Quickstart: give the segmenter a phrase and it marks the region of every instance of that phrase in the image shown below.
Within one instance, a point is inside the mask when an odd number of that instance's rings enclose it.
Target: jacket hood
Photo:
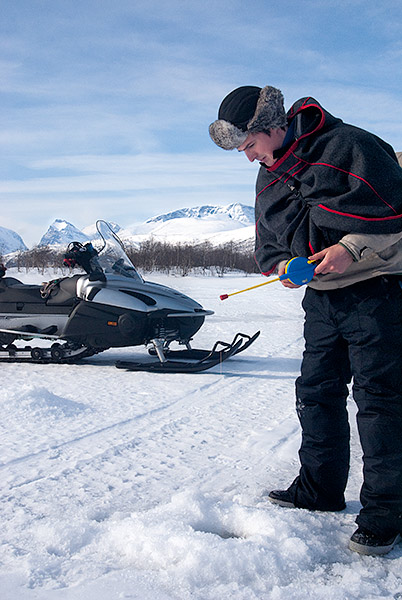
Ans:
[[[325,109],[322,106],[318,101],[311,97],[306,97],[295,102],[287,113],[287,122],[289,127],[292,126],[293,130],[292,140],[284,147],[274,152],[274,156],[278,159],[273,166],[266,169],[269,171],[275,171],[280,164],[289,156],[289,154],[296,150],[301,140],[313,136],[320,131],[329,129],[344,122],[341,119],[334,116]]]
[[[299,100],[293,104],[293,105],[287,113],[288,123],[297,117],[296,121],[295,138],[299,139],[315,133],[324,128],[328,128],[338,124],[343,123],[341,119],[334,116],[324,108],[322,106],[318,101],[311,97],[307,97]]]

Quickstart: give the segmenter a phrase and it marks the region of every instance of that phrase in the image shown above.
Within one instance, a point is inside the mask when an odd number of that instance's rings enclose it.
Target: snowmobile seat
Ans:
[[[18,284],[23,285],[23,283],[19,280],[15,278],[11,277],[4,277],[6,278],[1,278],[0,283],[3,284],[3,287],[7,287]]]
[[[25,284],[17,279],[10,277],[0,279],[0,293],[4,293],[1,298],[1,302],[13,302],[17,303],[26,302],[36,302],[41,301],[40,286],[38,285]]]
[[[77,298],[76,290],[77,280],[83,276],[79,275],[74,275],[74,276],[61,279],[55,282],[55,285],[51,289],[47,302],[48,305],[73,305]]]

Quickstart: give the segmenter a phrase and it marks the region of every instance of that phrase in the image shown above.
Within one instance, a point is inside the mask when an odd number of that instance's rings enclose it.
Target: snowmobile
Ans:
[[[15,278],[5,276],[5,269],[0,270],[0,362],[73,363],[111,348],[144,345],[149,347],[150,357],[144,361],[121,360],[116,363],[116,367],[136,371],[161,372],[199,372],[210,368],[249,347],[260,334],[249,335],[238,333],[231,343],[217,342],[210,351],[192,348],[190,342],[212,311],[206,310],[196,301],[174,289],[143,279],[126,254],[121,241],[108,223],[101,220],[95,224],[102,244],[99,250],[91,243],[71,242],[64,257],[64,264],[70,267],[81,267],[87,274],[75,274],[39,285],[25,284]],[[39,339],[52,341],[48,346],[21,346],[14,343]],[[172,341],[184,345],[185,349],[171,350]]]

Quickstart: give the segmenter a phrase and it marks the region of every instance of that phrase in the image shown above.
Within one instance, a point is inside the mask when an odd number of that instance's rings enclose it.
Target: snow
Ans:
[[[200,219],[220,216],[228,219],[232,219],[246,225],[254,225],[254,207],[238,203],[234,203],[226,206],[216,206],[206,205],[181,209],[153,217],[147,220],[146,223],[158,222],[181,218],[188,218],[192,217]]]
[[[88,237],[73,225],[65,220],[60,219],[56,219],[49,227],[45,234],[42,237],[38,245],[41,246],[57,246],[61,245],[65,247],[72,241],[78,241],[83,243],[88,241]]]
[[[134,230],[124,230],[118,233],[122,240],[131,243],[139,243],[151,238],[158,241],[162,241],[173,243],[209,242],[216,245],[224,244],[231,241],[242,242],[253,241],[256,226],[252,225],[246,227],[239,222],[224,216],[211,216],[202,218],[188,217],[183,217],[166,221],[146,223],[139,226]]]
[[[221,301],[218,296],[261,282],[259,277],[170,277],[157,274],[145,278],[177,288],[215,311],[196,336],[194,346],[209,348],[216,339],[230,340],[238,330],[251,334],[261,329],[261,336],[246,352],[209,371],[194,375],[133,373],[114,368],[115,359],[144,356],[144,348],[110,350],[76,365],[43,365],[1,364],[2,384],[0,391],[1,478],[0,587],[2,600],[223,600],[340,600],[402,599],[402,544],[382,558],[363,557],[346,549],[349,538],[354,531],[361,480],[361,455],[355,425],[355,406],[349,401],[352,430],[352,458],[346,510],[341,513],[320,513],[276,507],[265,500],[268,490],[289,485],[298,470],[299,427],[294,408],[294,381],[298,374],[302,349],[302,290],[288,290],[277,283]],[[42,281],[42,274],[8,273],[26,281]]]
[[[21,237],[17,233],[12,230],[0,226],[0,256],[3,255],[20,250],[25,250],[27,249]]]
[[[123,241],[131,245],[135,245],[151,238],[159,241],[175,243],[191,243],[208,241],[217,246],[232,241],[242,244],[253,242],[255,232],[254,217],[254,207],[237,203],[225,206],[214,206],[206,205],[190,208],[186,208],[156,216],[142,223],[134,223],[123,229],[117,223],[110,223],[112,228]],[[69,222],[63,219],[55,219],[41,238],[38,246],[48,245],[52,247],[62,246],[64,250],[71,241],[78,241],[82,243],[99,238],[95,222],[81,230]],[[26,250],[26,246],[18,234],[10,230],[0,227],[0,253],[7,254],[20,249]]]
[[[255,234],[254,213],[253,207],[237,203],[224,206],[211,206],[207,205],[191,208],[186,208],[154,217],[141,224],[134,224],[121,231],[119,235],[121,239],[130,243],[139,243],[151,238],[160,241],[168,241],[172,243],[210,242],[215,245],[220,245],[233,241],[241,244],[253,242]]]

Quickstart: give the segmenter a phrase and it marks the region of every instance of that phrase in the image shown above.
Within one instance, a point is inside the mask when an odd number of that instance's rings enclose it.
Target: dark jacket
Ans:
[[[356,127],[346,124],[323,109],[317,101],[311,98],[305,98],[296,102],[288,113],[289,124],[294,126],[294,136],[289,145],[277,152],[277,160],[271,168],[261,164],[256,186],[256,260],[262,273],[270,274],[279,262],[295,256],[308,256],[338,242],[347,233],[387,234],[402,231],[402,171],[392,147],[375,135]]]

